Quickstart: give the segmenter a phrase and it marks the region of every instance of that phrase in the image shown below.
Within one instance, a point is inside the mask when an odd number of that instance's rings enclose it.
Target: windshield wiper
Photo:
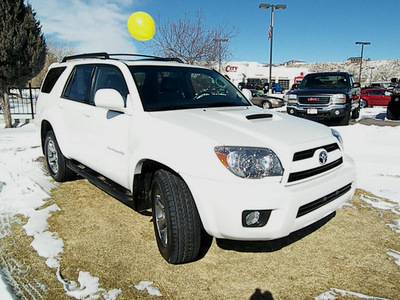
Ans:
[[[215,103],[208,103],[207,102],[206,107],[221,107],[238,106],[248,106],[245,104],[234,102],[217,102]]]

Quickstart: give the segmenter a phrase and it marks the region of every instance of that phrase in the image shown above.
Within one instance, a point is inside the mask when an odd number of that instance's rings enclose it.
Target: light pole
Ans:
[[[219,71],[221,74],[221,58],[222,46],[222,42],[228,42],[228,39],[213,39],[213,42],[218,43],[219,43],[219,49],[218,47],[219,57]]]
[[[272,77],[272,59],[273,39],[273,31],[274,21],[273,23],[274,17],[274,8],[283,10],[286,9],[286,5],[279,4],[275,5],[271,4],[260,4],[259,7],[261,9],[266,9],[271,8],[271,18],[269,32],[268,39],[270,39],[270,54],[269,73],[269,86],[268,93],[271,94],[272,92],[272,81],[271,83]]]
[[[368,42],[355,42],[356,45],[361,45],[361,58],[360,65],[359,78],[359,82],[361,85],[361,75],[362,67],[363,55],[363,51],[364,45],[369,45],[372,43]]]
[[[371,67],[369,68],[370,70],[370,87],[372,84],[372,73],[374,68],[375,70],[375,67]]]

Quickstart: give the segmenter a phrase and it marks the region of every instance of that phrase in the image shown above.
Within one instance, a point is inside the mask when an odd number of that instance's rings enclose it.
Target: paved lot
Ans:
[[[384,126],[388,126],[393,127],[400,126],[400,121],[391,121],[383,119],[384,120],[378,119],[363,119],[356,121],[352,120],[350,121],[350,125],[356,124],[359,123],[365,125],[369,125]]]

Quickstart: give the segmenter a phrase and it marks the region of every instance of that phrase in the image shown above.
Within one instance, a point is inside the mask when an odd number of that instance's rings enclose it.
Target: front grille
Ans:
[[[350,190],[352,185],[351,184],[351,183],[331,193],[312,202],[307,204],[300,207],[297,214],[297,218],[305,215],[329,203],[333,201],[346,193]]]
[[[303,171],[297,172],[292,173],[289,175],[288,182],[292,182],[307,178],[327,171],[336,167],[342,164],[344,162],[343,161],[342,157],[328,164],[315,168]]]
[[[300,104],[319,105],[323,104],[324,105],[329,104],[330,100],[330,97],[328,96],[300,96],[299,98],[299,102]]]
[[[331,152],[335,150],[339,149],[339,147],[337,143],[332,143],[334,144],[331,144],[302,151],[298,152],[294,154],[293,161],[298,161],[304,159],[310,158],[314,156],[315,151],[322,148],[326,150],[327,152]]]

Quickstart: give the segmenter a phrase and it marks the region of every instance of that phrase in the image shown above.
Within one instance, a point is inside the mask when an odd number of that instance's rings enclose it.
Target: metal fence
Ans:
[[[13,119],[34,119],[36,106],[36,100],[39,93],[40,88],[36,87],[32,87],[30,83],[27,87],[22,89],[10,88],[9,92],[10,112]],[[4,114],[2,109],[0,107],[0,117],[2,120]]]

